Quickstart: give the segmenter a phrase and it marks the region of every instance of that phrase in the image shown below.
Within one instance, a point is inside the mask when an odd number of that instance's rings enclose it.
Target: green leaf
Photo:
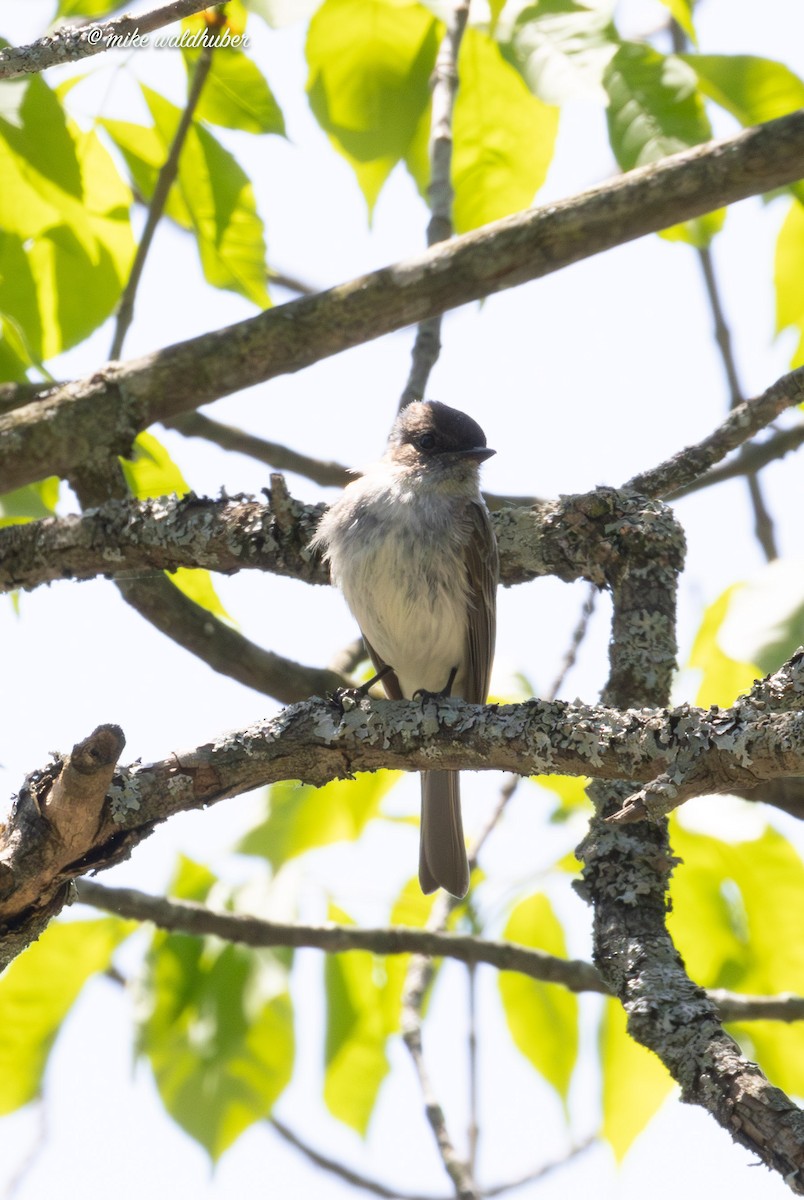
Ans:
[[[760,124],[787,114],[804,106],[804,83],[784,64],[768,59],[747,55],[709,55],[688,54],[680,56],[696,74],[700,89],[709,97],[733,115],[744,125]]]
[[[589,782],[589,778],[554,775],[541,775],[533,779],[534,783],[550,792],[557,798],[559,803],[550,816],[551,822],[559,822],[567,820],[574,812],[590,809],[591,803],[586,793]]]
[[[150,432],[141,432],[134,441],[132,457],[119,459],[129,489],[134,497],[139,500],[173,495],[182,496],[189,492],[190,488],[177,464],[173,461],[165,447]]]
[[[287,973],[278,956],[266,951],[255,952],[217,939],[156,932],[148,956],[141,988],[139,1050],[149,1059],[164,1106],[181,1127],[207,1149],[215,1160],[251,1125],[267,1116],[291,1078],[294,1058],[293,1012],[287,986]],[[202,903],[216,881],[207,868],[183,859],[171,892]]]
[[[0,1115],[9,1113],[38,1097],[49,1054],[61,1026],[88,979],[108,967],[115,949],[136,927],[135,923],[109,917],[97,920],[52,923],[37,941],[12,962],[0,979]]]
[[[222,48],[214,51],[211,67],[206,79],[195,114],[197,118],[228,128],[259,134],[271,133],[285,135],[283,115],[267,82],[255,63],[238,49]],[[190,76],[200,56],[199,50],[184,50],[183,57]]]
[[[658,160],[710,139],[712,132],[702,99],[698,92],[695,72],[677,55],[664,56],[645,44],[623,43],[606,69],[604,82],[610,101],[607,116],[610,141],[618,163],[626,171]],[[717,211],[665,231],[670,240],[684,240],[698,247],[705,246],[722,226],[725,214]]]
[[[117,302],[133,256],[134,244],[127,213],[132,199],[111,158],[94,133],[81,131],[66,117],[56,96],[39,77],[27,80],[23,92],[16,91],[14,106],[5,105],[0,122],[0,228],[4,232],[0,249],[0,310],[15,321],[32,360],[38,362],[77,344],[109,316]]]
[[[173,190],[177,188],[196,237],[205,278],[214,286],[236,292],[264,308],[270,303],[265,286],[266,273],[263,225],[257,214],[252,185],[245,173],[235,160],[206,129],[195,123],[188,132],[180,159],[178,178]],[[181,110],[147,86],[141,86],[166,157],[181,116]]]
[[[782,63],[750,55],[683,55],[684,59],[696,73],[701,91],[747,126],[764,123],[804,107],[804,82]],[[788,188],[800,203],[804,204],[804,182],[798,182]]]
[[[762,674],[776,671],[804,642],[804,559],[777,559],[760,569],[755,576],[733,592],[721,630],[721,639],[725,647],[740,658],[757,664]]]
[[[798,931],[799,915],[804,904],[804,864],[795,848],[776,830],[768,827],[759,838],[732,843],[690,831],[673,821],[672,848],[684,860],[675,873],[671,889],[672,911],[667,924],[694,980],[704,986],[724,987],[747,994],[801,993],[804,989],[804,951]],[[804,1094],[804,1029],[774,1021],[729,1026],[745,1050],[781,1088],[798,1095]]]
[[[291,781],[277,783],[267,791],[267,818],[246,835],[237,846],[237,852],[265,857],[275,870],[287,860],[314,848],[327,845],[337,841],[357,839],[369,821],[378,815],[383,798],[400,777],[401,772],[380,771],[373,773],[361,773],[351,780],[337,780],[316,788]]]
[[[13,524],[20,524],[52,515],[55,511],[59,496],[60,480],[58,476],[53,476],[34,484],[27,485],[0,496],[0,527]]]
[[[705,708],[711,705],[730,706],[739,695],[746,692],[764,674],[755,664],[731,658],[720,645],[720,633],[732,599],[744,585],[734,584],[706,609],[692,648],[687,667],[703,672],[695,703]]]
[[[797,328],[800,338],[797,349],[791,361],[791,367],[795,368],[804,364],[804,297],[801,286],[801,280],[804,275],[804,207],[798,203],[792,204],[778,236],[774,262],[774,279],[776,295],[776,320],[777,332],[789,327]]]
[[[327,1005],[324,1093],[325,1102],[332,1115],[365,1137],[381,1084],[390,1069],[385,1047],[388,1037],[399,1029],[402,990],[406,959],[401,963],[365,952],[353,951],[346,953],[326,956],[325,985]],[[340,909],[331,905],[328,918],[340,924],[352,924],[351,919]]]
[[[528,207],[543,183],[552,160],[558,125],[558,109],[547,105],[530,93],[518,73],[503,58],[497,45],[486,34],[467,28],[462,42],[459,63],[460,82],[454,110],[452,179],[454,188],[453,223],[457,232],[464,232]],[[430,176],[428,163],[427,184]]]
[[[518,67],[531,90],[548,104],[560,104],[570,99],[589,98],[602,102],[606,99],[603,83],[604,72],[621,42],[612,21],[612,6],[609,0],[542,0],[542,2],[524,8],[515,21],[510,41],[503,50]]]
[[[120,7],[119,0],[60,0],[55,18],[60,18],[76,16],[84,16],[97,18],[105,15]]]
[[[174,495],[183,496],[191,490],[177,464],[173,461],[165,447],[150,433],[144,430],[134,441],[132,459],[119,458],[120,463],[130,491],[139,500]],[[175,572],[165,573],[167,579],[184,594],[208,611],[226,620],[232,620],[221,602],[214,587],[210,572],[200,569],[178,568]]]
[[[631,1038],[627,1032],[625,1014],[618,1000],[609,997],[606,1001],[599,1037],[600,1058],[602,1074],[602,1099],[603,1117],[601,1133],[611,1147],[618,1162],[622,1160],[635,1139],[645,1128],[674,1086],[672,1078],[656,1056]]]
[[[578,1052],[578,1002],[576,996],[560,986],[540,982],[517,973],[500,972],[499,987],[508,1027],[515,1044],[536,1069],[555,1089],[566,1107],[571,1079]],[[504,940],[565,957],[566,947],[563,930],[547,897],[536,892],[519,903],[512,911],[503,933]]]
[[[429,109],[430,81],[438,48],[439,24],[421,5],[397,0],[325,0],[310,22],[306,50],[309,71],[307,90],[312,112],[334,145],[352,166],[370,213],[392,168],[408,153],[423,113]]]

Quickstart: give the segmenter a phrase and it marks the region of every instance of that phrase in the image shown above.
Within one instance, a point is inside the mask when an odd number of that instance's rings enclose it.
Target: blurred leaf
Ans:
[[[52,515],[55,511],[59,496],[60,481],[57,476],[53,476],[34,484],[27,485],[0,496],[0,528],[7,525],[24,523]]]
[[[551,793],[558,798],[558,805],[550,815],[550,820],[554,822],[564,821],[573,813],[580,810],[590,811],[591,803],[586,793],[589,782],[589,778],[554,775],[541,775],[533,778],[533,782]]]
[[[60,18],[74,16],[101,17],[121,7],[119,0],[59,0],[58,6],[54,21]]]
[[[307,89],[311,109],[323,130],[352,167],[371,213],[391,169],[407,154],[423,113],[430,108],[430,80],[438,50],[439,24],[421,5],[397,0],[325,0],[309,23],[306,50],[309,71]]]
[[[727,652],[757,664],[762,675],[776,671],[804,642],[804,558],[791,559],[777,559],[761,568],[755,575],[736,590],[732,596],[720,631],[720,640]]]
[[[11,963],[0,979],[0,1115],[9,1113],[38,1097],[49,1054],[61,1026],[88,979],[109,967],[114,949],[137,927],[135,923],[109,917],[96,920],[52,923],[36,942]]]
[[[190,488],[177,464],[173,461],[164,445],[153,435],[147,431],[139,434],[133,443],[133,455],[131,459],[120,457],[120,463],[129,489],[134,497],[139,500],[175,495],[181,497],[189,492]]]
[[[604,83],[610,100],[607,117],[611,145],[619,165],[626,171],[664,158],[710,139],[712,132],[702,99],[698,92],[696,73],[677,55],[664,56],[645,44],[623,43],[605,70]],[[698,247],[705,246],[722,226],[724,218],[723,212],[714,212],[663,232],[671,240],[684,240]]]
[[[0,248],[0,311],[15,321],[30,357],[38,363],[80,342],[109,316],[117,302],[135,250],[128,215],[131,197],[113,162],[94,132],[82,132],[67,118],[55,94],[36,76],[13,92],[14,105],[5,104],[0,122],[0,228],[3,232]]]
[[[605,102],[606,96],[603,86],[604,71],[621,43],[612,20],[612,4],[607,0],[543,0],[523,9],[516,20],[509,45],[503,47],[505,53],[518,67],[531,90],[547,104],[559,104],[571,99],[584,98]]]
[[[804,297],[801,286],[801,280],[804,276],[804,209],[800,203],[793,203],[782,226],[777,240],[774,263],[774,277],[776,296],[776,327],[779,332],[788,327],[793,327],[798,331],[800,339],[790,365],[794,368],[804,365]]]
[[[213,938],[199,938],[159,931],[154,936],[141,986],[138,1049],[149,1059],[164,1106],[177,1123],[216,1159],[251,1125],[267,1116],[291,1078],[294,1056],[293,1016],[285,969],[277,956],[268,951],[257,952]],[[183,859],[172,893],[201,903],[216,881],[207,868]]]
[[[259,134],[271,133],[284,135],[285,129],[283,115],[267,82],[255,63],[239,50],[228,48],[216,49],[195,113],[196,119],[205,120],[224,127]],[[184,50],[183,55],[189,76],[200,58],[200,50]]]
[[[735,660],[725,653],[720,644],[719,635],[732,598],[745,585],[733,584],[711,605],[707,608],[693,645],[687,666],[702,671],[702,677],[696,701],[699,706],[707,707],[711,705],[730,706],[739,695],[748,691],[756,680],[762,677],[763,673],[755,664]]]
[[[173,461],[164,445],[151,433],[144,431],[137,436],[133,445],[133,455],[131,459],[119,459],[129,490],[139,500],[173,495],[184,496],[191,490],[177,464]],[[232,621],[215,590],[210,572],[202,569],[179,568],[173,572],[164,572],[166,578],[180,591],[206,610],[226,620]]]
[[[578,1001],[576,996],[561,986],[541,982],[513,972],[500,972],[499,987],[508,1027],[515,1044],[541,1075],[555,1088],[566,1107],[571,1079],[578,1052]],[[547,897],[539,892],[516,904],[502,934],[506,941],[542,950],[559,957],[567,957],[563,930]]]
[[[804,83],[784,64],[767,59],[748,55],[710,55],[689,54],[681,56],[697,75],[700,88],[705,94],[733,115],[744,125],[760,124],[778,118],[804,106]]]
[[[599,1038],[602,1079],[602,1097],[603,1119],[601,1133],[611,1147],[618,1162],[622,1160],[635,1139],[646,1127],[674,1086],[674,1082],[657,1056],[633,1040],[627,1032],[625,1014],[619,1002],[613,998],[607,998]]]
[[[267,818],[247,834],[237,846],[238,852],[267,858],[275,871],[284,862],[308,850],[338,841],[358,839],[368,821],[378,815],[382,799],[400,777],[401,772],[379,771],[374,773],[361,773],[351,780],[337,780],[317,788],[291,781],[276,783],[267,792]]]
[[[325,962],[325,982],[327,1005],[325,1057],[324,1101],[333,1115],[365,1137],[381,1083],[389,1069],[385,1046],[388,1036],[398,1028],[399,1005],[396,1006],[396,1022],[390,1028],[388,1006],[380,1000],[387,981],[384,960],[368,952],[353,951],[348,953],[327,955]],[[331,906],[327,919],[342,924],[352,924],[350,918],[336,906]]]
[[[783,836],[769,826],[759,838],[731,843],[689,831],[675,821],[672,834],[673,849],[683,860],[674,877],[671,893],[673,906],[668,923],[672,936],[684,957],[692,977],[703,986],[724,987],[748,994],[804,993],[804,946],[799,935],[799,915],[804,905],[804,865],[797,851]],[[748,1055],[756,1059],[777,1085],[796,1095],[804,1095],[804,1028],[779,1022],[754,1022],[729,1027]]]
[[[697,37],[693,22],[693,0],[660,0],[670,12],[672,17],[688,37],[693,44],[697,44]]]
[[[464,232],[528,207],[545,180],[553,155],[558,125],[558,109],[547,105],[530,93],[520,76],[503,58],[497,45],[487,35],[471,28],[466,30],[461,46],[459,66],[460,82],[454,110],[452,178],[454,188],[453,223],[457,232]],[[428,164],[426,185],[431,177]]]
[[[804,107],[804,82],[782,63],[750,55],[683,55],[684,59],[697,74],[701,91],[733,115],[742,125],[749,126],[763,123]],[[804,181],[790,185],[789,191],[804,205]]]

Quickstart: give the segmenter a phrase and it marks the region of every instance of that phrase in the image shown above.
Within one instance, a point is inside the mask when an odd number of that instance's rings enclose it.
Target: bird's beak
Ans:
[[[484,461],[496,454],[496,450],[486,447],[475,447],[469,449],[452,452],[458,457],[471,458],[478,462]]]

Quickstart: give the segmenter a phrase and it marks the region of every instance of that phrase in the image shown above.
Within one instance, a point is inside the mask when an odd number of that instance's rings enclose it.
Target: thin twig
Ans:
[[[326,462],[297,452],[280,444],[271,442],[197,412],[189,412],[162,422],[165,427],[173,429],[187,437],[201,437],[228,451],[244,454],[277,470],[289,471],[309,479],[321,486],[331,486],[344,487],[354,477],[347,467],[335,462]]]
[[[578,652],[586,636],[591,618],[594,612],[598,590],[595,585],[590,585],[583,603],[580,616],[571,636],[570,643],[562,661],[559,672],[545,696],[546,699],[555,699],[563,686],[567,676],[576,663]]]
[[[726,378],[730,400],[730,409],[733,410],[744,402],[744,392],[740,384],[730,331],[720,297],[711,249],[707,246],[697,248],[697,254],[702,270],[706,291],[713,317],[715,341],[719,351]],[[758,476],[754,470],[746,470],[746,480],[754,515],[754,531],[767,561],[772,561],[778,557],[773,521],[767,509]]]
[[[804,422],[800,422],[791,428],[777,431],[764,441],[745,445],[737,456],[725,463],[706,472],[697,479],[669,494],[665,498],[671,502],[698,491],[731,479],[738,478],[750,472],[757,472],[763,467],[780,459],[804,445]]]
[[[163,214],[170,190],[178,174],[180,156],[191,128],[195,111],[212,64],[213,46],[204,45],[196,64],[188,91],[188,96],[167,156],[158,176],[148,210],[145,224],[128,279],[119,304],[114,335],[110,351],[110,360],[116,360],[120,358],[125,337],[133,319],[135,298],[145,263],[158,224]]]
[[[429,150],[430,162],[430,181],[428,192],[431,215],[427,231],[427,247],[450,238],[453,232],[452,214],[453,190],[451,180],[452,150],[452,123],[455,99],[459,85],[458,58],[469,11],[469,0],[455,0],[447,30],[438,52],[433,77],[432,113]],[[400,411],[412,402],[423,399],[429,377],[440,353],[440,335],[442,319],[441,314],[424,319],[418,326],[412,356],[410,373],[399,404]]]

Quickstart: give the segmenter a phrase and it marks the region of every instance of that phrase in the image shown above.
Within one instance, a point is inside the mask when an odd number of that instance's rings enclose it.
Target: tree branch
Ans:
[[[383,955],[414,954],[463,962],[470,965],[485,964],[501,971],[512,971],[543,982],[554,983],[576,993],[610,994],[597,969],[589,962],[561,958],[512,943],[426,929],[402,927],[364,928],[328,923],[322,926],[278,923],[247,915],[216,912],[194,902],[147,895],[135,889],[107,887],[85,878],[76,884],[78,902],[129,919],[151,922],[161,929],[196,936],[213,936],[254,948],[316,948],[328,953],[360,951]],[[717,989],[707,991],[724,1021],[775,1020],[788,1023],[804,1019],[804,996],[785,994],[774,996],[753,996]]]
[[[301,298],[224,329],[182,342],[123,364],[111,364],[88,378],[54,389],[34,403],[0,416],[0,491],[10,490],[51,474],[68,475],[74,466],[99,454],[128,453],[135,434],[150,425],[252,385],[300,369],[333,354],[473,300],[515,286],[677,222],[804,177],[804,109],[720,142],[710,143],[618,177],[569,200],[518,214],[437,246],[412,259],[310,297]]]
[[[133,765],[117,771],[99,819],[94,799],[85,822],[74,817],[68,859],[58,827],[40,817],[66,764],[60,759],[27,779],[0,837],[0,927],[14,931],[3,962],[22,948],[28,928],[36,935],[42,928],[41,914],[51,915],[63,905],[69,880],[121,860],[162,821],[179,812],[197,808],[281,780],[296,779],[315,785],[379,767],[418,770],[434,767],[597,776],[601,779],[651,780],[694,743],[708,747],[699,756],[696,775],[699,794],[804,772],[804,711],[777,711],[780,706],[804,708],[804,657],[800,655],[728,711],[690,709],[629,711],[537,700],[510,706],[475,706],[459,700],[377,701],[365,697],[341,710],[316,698],[288,708],[273,718],[154,763]],[[630,831],[616,831],[620,837],[633,838]],[[603,826],[610,841],[615,829]],[[653,828],[645,821],[635,829]]]
[[[138,16],[126,15],[104,22],[92,22],[82,26],[64,25],[33,43],[19,47],[8,47],[0,50],[0,80],[10,79],[26,74],[39,73],[53,66],[76,61],[125,44],[125,39],[138,35],[146,36],[157,30],[210,7],[204,0],[173,0],[173,2]]]

